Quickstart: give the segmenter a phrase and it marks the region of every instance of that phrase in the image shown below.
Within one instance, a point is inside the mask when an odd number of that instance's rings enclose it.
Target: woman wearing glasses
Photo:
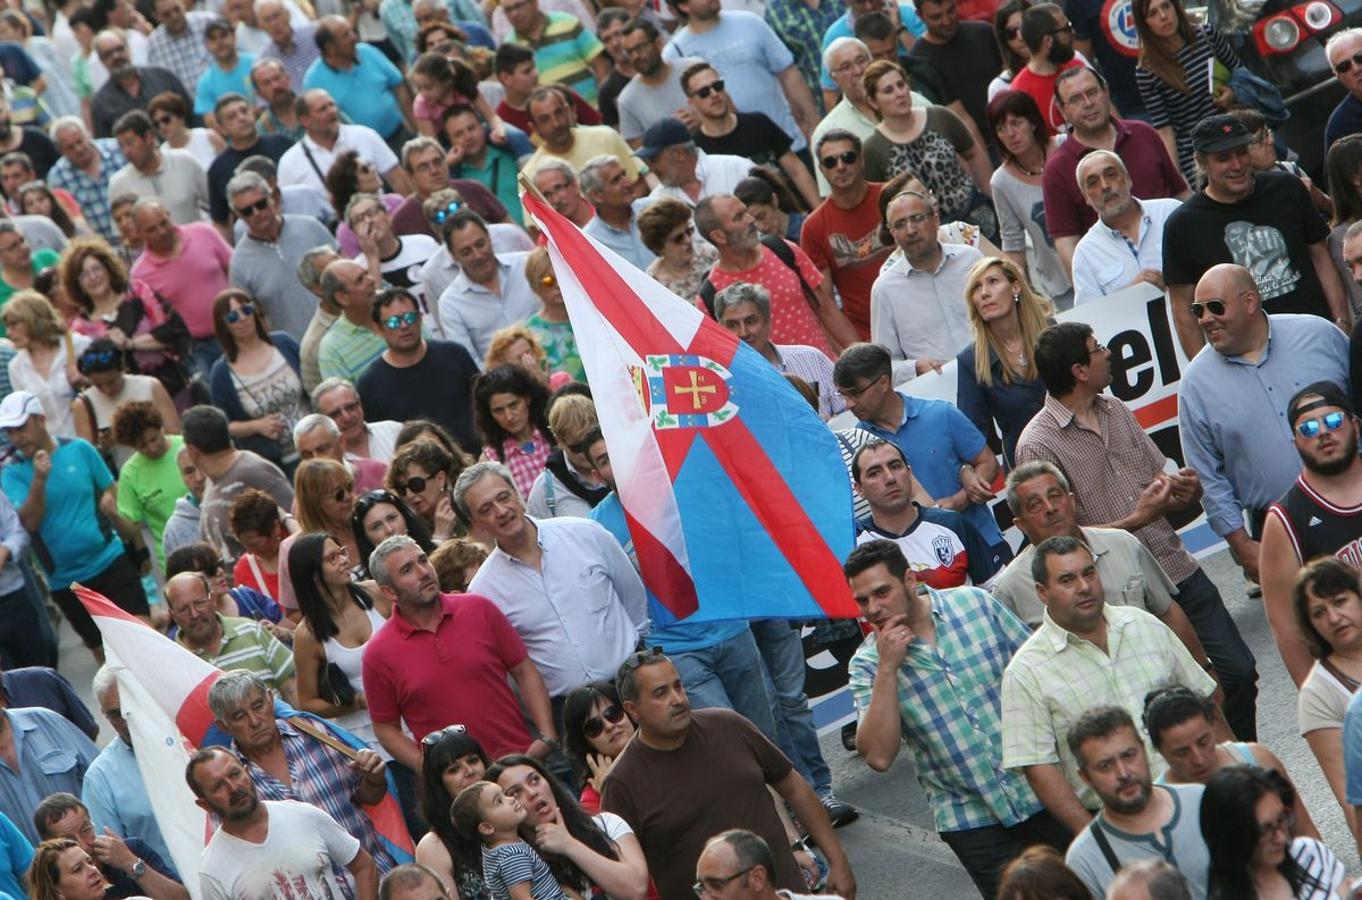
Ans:
[[[1200,827],[1210,856],[1209,899],[1220,900],[1247,898],[1293,898],[1297,900],[1332,900],[1342,883],[1345,868],[1330,849],[1314,837],[1294,837],[1294,820],[1290,812],[1296,792],[1276,770],[1232,765],[1221,770],[1207,783],[1200,807]]]
[[[306,711],[330,718],[362,740],[386,759],[391,758],[376,739],[363,694],[361,662],[365,645],[392,614],[391,603],[372,582],[356,583],[351,576],[352,559],[345,547],[326,533],[307,533],[295,538],[288,552],[288,572],[302,619],[293,633],[293,648],[298,706]]]
[[[541,247],[532,251],[526,259],[525,274],[531,288],[542,303],[541,309],[526,320],[525,325],[535,336],[544,351],[549,373],[564,372],[573,380],[585,381],[585,374],[560,287],[554,273],[548,252]]]
[[[481,843],[464,838],[454,827],[450,814],[453,798],[464,788],[482,779],[491,764],[479,742],[471,736],[463,725],[455,724],[426,735],[421,742],[422,763],[419,789],[422,813],[431,830],[418,843],[415,851],[416,861],[432,869],[440,878],[451,895],[462,900],[489,900],[490,896],[482,877]]]
[[[1028,0],[1009,0],[997,8],[993,21],[995,36],[1003,62],[1003,70],[988,86],[987,96],[990,101],[1002,91],[1010,89],[1013,79],[1030,59],[1030,51],[1021,35],[1021,22],[1024,11],[1032,5]]]
[[[1180,0],[1133,0],[1133,17],[1141,49],[1136,74],[1136,82],[1151,125],[1158,131],[1172,159],[1176,161],[1189,184],[1198,183],[1192,144],[1192,129],[1204,118],[1229,109],[1236,104],[1235,94],[1228,84],[1229,74],[1243,65],[1228,40],[1209,25],[1196,26],[1191,21]],[[1217,64],[1214,85],[1207,71],[1213,60]]]
[[[346,465],[329,458],[313,458],[305,461],[299,466],[294,479],[295,505],[297,519],[303,533],[321,533],[330,536],[344,551],[349,562],[347,568],[357,575],[361,571],[358,546],[351,525],[355,502],[353,474]],[[291,546],[284,551],[291,553]]]
[[[586,777],[580,800],[583,809],[592,814],[598,813],[604,782],[614,762],[637,730],[624,711],[614,682],[599,681],[575,689],[566,696],[563,710],[564,732],[564,748],[570,759]]]
[[[639,214],[637,219],[641,239],[646,247],[657,256],[645,272],[673,293],[689,302],[696,296],[702,283],[719,258],[717,249],[707,241],[696,241],[692,220],[691,208],[679,200],[672,198],[663,198],[651,204]]]
[[[452,502],[451,492],[457,476],[473,461],[460,448],[456,456],[435,440],[417,439],[401,447],[393,458],[388,471],[386,486],[394,495],[404,500],[429,529],[431,542],[437,545],[464,533],[465,529]]]
[[[282,331],[269,332],[264,311],[248,293],[234,288],[223,291],[214,299],[212,312],[214,332],[225,353],[214,363],[209,380],[212,402],[228,416],[230,434],[239,449],[249,449],[279,466],[290,476],[298,464],[299,455],[293,441],[292,428],[308,412],[300,374],[300,350],[296,339]]]
[[[155,96],[148,106],[148,112],[162,140],[162,149],[168,148],[188,150],[200,163],[206,172],[225,145],[225,141],[215,130],[203,127],[188,128],[191,112],[187,103],[178,93],[168,91]]]

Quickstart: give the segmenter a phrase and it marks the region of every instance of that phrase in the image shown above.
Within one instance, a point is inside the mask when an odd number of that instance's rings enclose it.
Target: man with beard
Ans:
[[[182,98],[188,108],[192,108],[193,101],[180,79],[168,69],[151,66],[137,66],[132,63],[126,39],[116,31],[102,31],[94,40],[93,47],[98,58],[111,74],[108,81],[94,94],[90,104],[95,137],[109,137],[113,135],[113,125],[124,114],[135,109],[145,110],[151,99],[166,91],[174,92]]]
[[[272,895],[280,882],[300,896],[371,900],[377,897],[378,873],[371,855],[329,815],[312,805],[295,801],[261,801],[247,770],[228,750],[212,746],[193,753],[184,774],[200,808],[220,818],[221,824],[204,849],[200,870],[201,895],[208,900],[239,900]],[[337,868],[346,868],[350,877],[338,876]]]
[[[1204,786],[1197,784],[1152,784],[1147,750],[1128,711],[1118,706],[1100,706],[1086,711],[1069,730],[1068,744],[1079,765],[1079,774],[1103,802],[1091,825],[1076,837],[1067,851],[1066,862],[1095,896],[1104,896],[1119,867],[1144,859],[1161,859],[1176,866],[1191,882],[1193,896],[1205,897],[1210,866],[1209,853],[1200,828],[1200,807]]]
[[[701,60],[690,56],[671,61],[663,60],[662,53],[668,36],[651,22],[643,19],[635,19],[626,25],[621,40],[621,52],[629,59],[636,73],[620,93],[617,103],[620,118],[619,131],[627,142],[636,149],[641,145],[644,132],[663,117],[675,116],[689,126],[694,123],[694,113],[690,109],[680,81],[682,71]]]
[[[281,135],[294,142],[302,138],[304,131],[295,108],[296,95],[292,87],[287,69],[281,61],[272,57],[262,57],[255,60],[250,71],[250,80],[258,97],[265,105],[256,123],[257,132],[262,135]]]
[[[1033,97],[1051,130],[1059,131],[1065,120],[1055,99],[1054,85],[1060,72],[1083,64],[1075,57],[1074,28],[1061,8],[1053,3],[1041,3],[1023,12],[1021,35],[1032,55],[1025,66],[1013,79],[1010,89],[1023,91]]]
[[[1183,202],[1175,198],[1136,199],[1133,194],[1130,173],[1121,157],[1110,150],[1094,150],[1079,160],[1076,172],[1078,187],[1099,219],[1079,241],[1073,255],[1073,278],[1076,305],[1095,300],[1143,280],[1164,289],[1162,267],[1164,222]]]
[[[1287,406],[1287,419],[1292,428],[1295,448],[1304,470],[1280,499],[1269,507],[1263,530],[1259,568],[1268,620],[1283,659],[1293,657],[1308,668],[1310,658],[1309,649],[1294,623],[1293,584],[1301,565],[1322,555],[1333,555],[1354,568],[1362,567],[1362,459],[1358,452],[1359,423],[1352,405],[1339,386],[1326,380],[1306,386],[1293,397]]]

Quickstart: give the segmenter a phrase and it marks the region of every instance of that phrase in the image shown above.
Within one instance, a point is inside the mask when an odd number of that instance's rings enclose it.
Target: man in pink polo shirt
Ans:
[[[543,759],[558,743],[548,692],[523,643],[505,615],[487,598],[471,594],[440,594],[437,575],[422,549],[409,537],[403,535],[386,538],[370,555],[369,571],[395,607],[392,617],[366,644],[362,665],[364,692],[377,738],[397,762],[419,772],[422,738],[451,724],[463,724],[491,759],[510,753],[526,753]],[[507,682],[508,675],[515,681],[529,719],[534,723],[540,737],[532,739],[525,725],[520,705]],[[410,729],[412,738],[403,734],[402,723]]]
[[[212,315],[213,302],[218,293],[229,287],[228,274],[232,250],[210,223],[203,222],[175,225],[166,206],[160,200],[145,197],[134,206],[134,218],[144,242],[144,250],[133,265],[131,277],[145,282],[169,302],[184,321],[193,339],[191,354],[193,364],[206,380],[212,363],[222,355],[222,349],[215,336]]]

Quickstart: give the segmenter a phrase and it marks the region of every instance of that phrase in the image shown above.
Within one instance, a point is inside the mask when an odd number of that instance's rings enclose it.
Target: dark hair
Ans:
[[[505,74],[512,74],[517,67],[526,62],[534,62],[534,51],[522,45],[510,43],[504,43],[495,51],[494,62],[494,73],[499,76]]]
[[[776,206],[780,210],[788,214],[807,210],[807,205],[797,198],[784,181],[782,175],[774,170],[763,166],[753,166],[749,171],[749,175],[736,185],[733,192],[738,199],[745,204],[759,203]]]
[[[1274,792],[1289,811],[1295,807],[1295,793],[1289,782],[1275,769],[1246,765],[1233,765],[1222,768],[1206,782],[1200,809],[1200,826],[1210,856],[1209,888],[1208,897],[1217,900],[1247,900],[1258,897],[1249,865],[1254,851],[1261,840],[1256,811],[1259,800]],[[1276,869],[1290,884],[1293,896],[1308,896],[1316,889],[1328,886],[1311,878],[1289,851]]]
[[[922,181],[913,170],[907,169],[894,176],[884,183],[878,196],[876,203],[879,213],[881,225],[879,235],[881,242],[893,246],[895,242],[888,226],[887,213],[889,204],[906,190],[909,182],[915,180]],[[934,211],[938,211],[936,201],[932,200],[931,204]]]
[[[453,456],[467,455],[464,465],[472,464],[472,460],[445,427],[427,418],[408,419],[399,431],[394,443],[396,450],[400,450],[426,433],[433,435],[438,443]]]
[[[1161,739],[1164,732],[1181,724],[1198,715],[1205,717],[1208,722],[1214,723],[1217,715],[1215,702],[1208,697],[1204,697],[1181,685],[1174,685],[1150,691],[1145,697],[1142,718],[1145,729],[1153,746],[1161,751]]]
[[[843,574],[848,580],[880,564],[884,564],[891,575],[897,579],[902,579],[908,570],[907,560],[902,550],[896,542],[882,539],[876,539],[857,546],[846,559],[842,567]]]
[[[860,463],[862,456],[868,452],[884,446],[891,446],[896,450],[904,463],[908,464],[906,454],[898,444],[876,437],[872,437],[858,449],[853,456],[851,463],[851,473],[855,482],[859,484],[861,477]]]
[[[860,16],[856,19],[852,35],[863,42],[867,39],[881,41],[891,38],[894,34],[894,24],[886,13],[879,11],[873,11]]]
[[[1031,4],[1026,0],[1009,0],[996,9],[993,20],[993,28],[999,51],[1003,60],[1005,70],[1015,75],[1027,63],[1011,47],[1006,36],[1007,21],[1016,13],[1025,11]]]
[[[161,429],[164,424],[162,416],[151,401],[134,401],[122,404],[115,411],[112,418],[112,431],[115,442],[121,446],[132,447],[150,429]]]
[[[598,33],[603,30],[608,26],[618,22],[626,24],[630,21],[630,14],[625,10],[619,7],[608,7],[600,10],[597,16],[596,23],[596,29]]]
[[[1286,414],[1288,425],[1294,428],[1302,413],[1313,410],[1303,408],[1313,406],[1320,401],[1329,406],[1335,406],[1344,412],[1348,418],[1356,418],[1356,413],[1352,403],[1342,389],[1333,381],[1323,380],[1313,382],[1296,392],[1288,402]],[[1319,401],[1304,402],[1307,397],[1318,397]]]
[[[254,310],[252,318],[257,336],[267,344],[273,344],[263,306],[248,293],[238,288],[230,287],[220,292],[213,300],[212,313],[214,332],[228,362],[234,362],[237,356],[238,348],[235,338],[231,335],[225,318],[230,309],[231,300],[235,300],[242,305],[251,304]]]
[[[485,235],[490,235],[490,231],[486,222],[479,214],[465,206],[446,219],[441,228],[441,242],[448,248],[453,234],[468,227],[475,226],[481,229]]]
[[[67,792],[57,792],[47,796],[34,808],[32,820],[36,831],[44,841],[56,837],[49,831],[54,824],[70,812],[79,810],[88,812],[87,808],[77,796]]]
[[[1036,367],[1048,393],[1056,398],[1066,396],[1074,390],[1077,382],[1072,369],[1074,365],[1087,364],[1092,358],[1086,341],[1093,333],[1092,326],[1079,322],[1062,322],[1046,328],[1037,338],[1034,354]]]
[[[1045,539],[1036,545],[1030,566],[1031,577],[1038,584],[1047,584],[1049,575],[1048,560],[1049,556],[1067,556],[1082,550],[1092,553],[1090,549],[1081,541],[1069,535],[1057,535]]]
[[[108,338],[98,338],[90,343],[76,358],[76,367],[80,374],[85,375],[115,371],[126,371],[126,361],[124,352]]]
[[[1086,765],[1081,749],[1082,745],[1090,740],[1106,738],[1124,728],[1128,728],[1139,737],[1139,733],[1129,712],[1122,707],[1113,705],[1104,705],[1089,709],[1080,715],[1070,728],[1066,736],[1067,747],[1081,769]]]
[[[1140,50],[1137,66],[1152,74],[1156,79],[1178,93],[1191,94],[1194,85],[1204,91],[1204,73],[1200,71],[1187,72],[1179,57],[1180,49],[1175,47],[1167,40],[1156,36],[1147,22],[1152,0],[1133,0],[1131,7]],[[1187,14],[1180,0],[1171,0],[1170,4],[1177,19],[1177,36],[1188,49],[1205,45],[1205,40],[1199,33]]]
[[[314,638],[320,645],[339,632],[322,591],[321,582],[325,541],[329,539],[329,534],[309,533],[295,539],[288,552],[288,573],[297,601],[299,611],[311,630]],[[347,582],[347,589],[351,597],[361,609],[367,610],[373,607],[372,599],[353,582]]]
[[[387,490],[379,489],[368,491],[357,499],[352,516],[351,523],[360,559],[356,561],[363,566],[366,572],[368,560],[375,547],[365,531],[363,524],[364,518],[373,507],[381,503],[393,506],[403,518],[409,535],[427,555],[433,553],[435,548],[432,539],[430,527],[397,495]]]
[[[1012,89],[999,92],[987,105],[986,114],[990,128],[995,134],[1010,114],[1026,120],[1033,128],[1036,142],[1044,149],[1050,134],[1050,130],[1034,98],[1028,92]],[[998,147],[1005,159],[1011,159],[1011,155],[998,141]]]
[[[1008,863],[1000,874],[997,900],[1091,900],[1092,895],[1078,876],[1066,866],[1063,857],[1053,848],[1042,844],[1029,847]]]
[[[76,227],[68,212],[54,194],[50,186],[44,181],[36,179],[21,185],[17,190],[17,203],[21,213],[26,213],[24,199],[28,194],[37,193],[45,195],[49,202],[50,211],[46,215],[63,233],[68,238],[73,238],[77,235]]]
[[[1099,71],[1088,66],[1079,65],[1063,70],[1056,76],[1053,89],[1055,101],[1060,101],[1061,86],[1085,73],[1091,75],[1096,81],[1099,87],[1103,89],[1107,89],[1107,81]]]
[[[530,421],[550,444],[556,443],[548,424],[546,415],[549,393],[547,386],[524,368],[513,364],[505,364],[477,377],[474,383],[474,417],[479,434],[489,453],[497,462],[504,462],[501,444],[510,437],[491,414],[491,397],[498,393],[508,393],[527,399],[529,407]]]
[[[689,85],[691,80],[699,74],[705,71],[714,71],[717,76],[719,74],[711,63],[707,61],[701,60],[688,65],[681,73],[679,79],[679,83],[684,95],[688,97],[691,96]]]
[[[451,808],[454,799],[444,786],[443,773],[451,763],[469,754],[476,754],[487,769],[492,764],[480,743],[465,730],[448,730],[431,746],[422,745],[422,762],[418,787],[422,814],[451,857],[456,874],[462,870],[481,875],[481,845],[479,841],[466,838],[455,828],[451,815]]]
[[[620,858],[615,844],[582,808],[563,783],[549,771],[540,760],[525,754],[511,754],[500,757],[487,771],[486,779],[494,783],[509,768],[523,766],[533,769],[550,788],[558,808],[561,821],[571,836],[598,854],[610,860],[616,860]],[[541,854],[559,883],[583,891],[589,886],[588,879],[577,866],[566,857],[540,850]],[[522,837],[533,838],[533,828],[522,824]]]
[[[881,345],[862,342],[847,347],[838,358],[834,366],[833,382],[836,387],[853,387],[859,377],[871,379],[891,375],[892,369],[892,360],[887,350]]]
[[[850,143],[857,154],[862,153],[863,143],[860,137],[845,128],[831,128],[819,136],[814,149],[815,155],[821,155],[823,146],[827,143],[837,141],[844,141]]]
[[[1334,556],[1323,556],[1310,561],[1298,572],[1293,585],[1293,604],[1298,628],[1312,655],[1320,660],[1326,658],[1333,652],[1333,648],[1316,629],[1310,619],[1309,606],[1311,595],[1321,598],[1331,598],[1345,592],[1349,592],[1362,599],[1362,588],[1357,571],[1346,563]]]
[[[224,746],[206,746],[198,749],[191,754],[187,762],[185,770],[185,780],[197,798],[203,799],[204,795],[201,786],[197,780],[196,771],[201,765],[210,761],[220,753],[230,753]]]
[[[190,109],[184,98],[174,91],[165,91],[152,98],[147,107],[147,112],[153,117],[162,112],[178,118],[187,123],[190,121]]]
[[[278,503],[273,497],[261,490],[254,488],[246,488],[232,500],[228,512],[228,521],[232,534],[240,540],[240,535],[244,532],[250,532],[264,536],[270,533],[272,529],[276,532],[282,520]]]
[[[210,454],[219,453],[231,448],[232,444],[226,414],[216,407],[209,405],[197,405],[186,411],[182,418],[182,435],[184,444],[201,452]]]
[[[1334,204],[1333,225],[1352,223],[1362,219],[1362,192],[1356,185],[1356,180],[1362,173],[1362,135],[1352,134],[1336,140],[1328,150],[1325,167],[1329,194]]]
[[[119,117],[114,123],[113,132],[115,136],[131,131],[140,137],[156,134],[156,130],[150,117],[146,112],[140,109],[133,109]]]
[[[212,571],[222,564],[222,559],[217,549],[205,542],[199,541],[179,547],[167,555],[165,569],[167,579],[186,572],[205,574]]]
[[[586,762],[587,756],[594,751],[584,732],[584,724],[597,700],[604,700],[609,705],[621,706],[622,702],[616,685],[608,681],[596,681],[571,690],[565,699],[563,709],[563,744],[569,759],[582,771],[587,771]]]
[[[1021,26],[1021,37],[1032,54],[1036,54],[1045,38],[1052,35],[1055,26],[1056,14],[1063,15],[1059,7],[1052,3],[1045,2],[1033,5],[1024,11]]]
[[[640,697],[637,685],[637,673],[640,668],[671,662],[659,646],[654,646],[648,651],[641,650],[631,654],[618,666],[615,685],[622,702],[636,702]]]
[[[359,192],[358,179],[358,168],[361,161],[357,151],[347,150],[336,157],[326,173],[325,186],[331,197],[332,207],[339,213],[343,214],[351,198]]]
[[[390,461],[387,480],[390,485],[394,484],[396,479],[404,475],[408,466],[414,463],[422,468],[432,477],[439,472],[446,473],[451,488],[462,467],[456,468],[456,458],[440,445],[434,442],[422,440],[410,442],[401,446]]]
[[[626,24],[623,34],[626,35],[635,31],[643,31],[650,42],[655,41],[659,37],[660,33],[658,29],[654,23],[642,17],[635,17]]]
[[[419,74],[432,79],[466,97],[477,97],[478,81],[476,74],[466,63],[446,57],[437,53],[425,52],[417,58],[411,69],[411,74]]]
[[[214,105],[214,115],[220,118],[222,110],[227,106],[237,103],[247,104],[248,108],[251,104],[251,100],[243,94],[236,92],[229,92],[219,96]]]

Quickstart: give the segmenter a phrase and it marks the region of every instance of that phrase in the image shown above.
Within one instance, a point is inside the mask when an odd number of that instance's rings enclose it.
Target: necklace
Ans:
[[[1015,345],[1006,343],[1002,344],[1003,348],[1015,362],[1017,367],[1024,369],[1027,364],[1027,358],[1024,346],[1019,339]]]
[[[1041,177],[1043,174],[1045,159],[1044,151],[1042,149],[1042,153],[1040,166],[1037,170],[1033,170],[1023,165],[1020,160],[1014,157],[1012,160],[1013,165],[1024,174],[1030,177]]]

